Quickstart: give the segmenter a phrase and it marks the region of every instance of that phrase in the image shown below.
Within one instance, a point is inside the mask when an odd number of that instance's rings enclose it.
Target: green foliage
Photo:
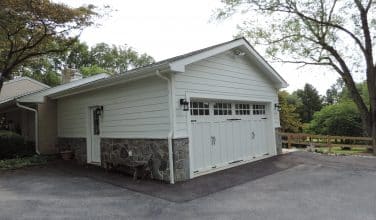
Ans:
[[[30,152],[32,152],[31,146],[25,143],[25,142],[24,138],[20,135],[16,133],[9,131],[0,131],[0,158],[12,158],[16,156],[21,156],[30,154]]]
[[[325,106],[321,111],[315,113],[313,119],[308,127],[308,131],[315,134],[331,135],[354,136],[362,136],[363,134],[362,124],[359,112],[353,102],[343,102],[332,105]]]
[[[84,28],[93,24],[92,20],[93,16],[98,15],[93,11],[94,6],[90,5],[86,7],[72,8],[64,4],[54,2],[47,0],[2,0],[0,3],[0,89],[5,78],[10,78],[12,73],[18,68],[32,59],[45,55],[58,53],[65,50],[76,41],[76,33]]]
[[[294,104],[290,104],[288,100],[289,95],[286,91],[282,91],[278,93],[279,103],[281,105],[280,116],[280,121],[283,131],[288,132],[292,132],[296,133],[300,132],[302,128],[302,124],[300,121],[299,114],[296,113],[296,107]]]
[[[17,169],[30,166],[43,165],[47,163],[50,158],[46,156],[34,155],[33,156],[8,159],[0,160],[0,170],[4,170]]]
[[[302,122],[307,123],[311,121],[315,112],[320,110],[322,107],[322,100],[318,92],[312,85],[308,84],[306,84],[303,90],[300,89],[293,93],[293,95],[297,97],[296,108],[297,113],[299,114],[302,121]]]
[[[140,54],[132,48],[126,45],[122,46],[109,45],[105,43],[99,43],[89,49],[85,44],[77,44],[75,48],[68,52],[66,62],[68,66],[72,66],[80,70],[84,76],[87,76],[100,73],[105,73],[120,74],[125,72],[131,69],[141,67],[153,63],[154,59],[150,56],[146,54]]]

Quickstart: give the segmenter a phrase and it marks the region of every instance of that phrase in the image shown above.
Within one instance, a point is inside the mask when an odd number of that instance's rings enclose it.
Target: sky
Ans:
[[[126,44],[139,52],[149,54],[157,61],[175,56],[230,40],[237,34],[237,24],[241,22],[237,17],[231,18],[227,20],[219,22],[213,19],[214,10],[222,5],[219,0],[105,0],[55,0],[55,2],[62,2],[70,6],[75,7],[83,5],[93,4],[97,6],[109,5],[113,11],[107,16],[98,20],[99,25],[87,28],[82,32],[80,40],[85,42],[90,46],[103,42],[109,44],[122,45]],[[287,89],[290,92],[303,87],[305,83],[310,83],[318,90],[320,94],[324,95],[326,90],[333,84],[339,76],[335,73],[315,68],[296,68],[297,66],[289,64],[270,63],[290,85]]]

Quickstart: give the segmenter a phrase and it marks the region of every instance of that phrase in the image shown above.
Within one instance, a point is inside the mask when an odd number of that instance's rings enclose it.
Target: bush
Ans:
[[[313,119],[310,123],[307,129],[308,132],[311,133],[327,135],[354,136],[362,136],[363,134],[362,124],[361,120],[360,115],[354,103],[350,102],[344,102],[336,104],[327,106],[315,113]]]
[[[16,133],[9,131],[1,130],[0,133],[0,159],[9,158],[13,158],[18,156],[22,156],[31,155],[33,152],[33,145],[32,147],[30,143],[27,144],[22,136]]]

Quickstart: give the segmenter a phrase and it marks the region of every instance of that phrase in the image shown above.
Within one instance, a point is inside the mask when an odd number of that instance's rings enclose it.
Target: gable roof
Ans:
[[[45,96],[52,98],[59,98],[68,95],[76,94],[94,90],[119,84],[132,80],[143,78],[152,75],[157,70],[161,71],[168,70],[176,73],[185,71],[185,66],[198,61],[230,50],[239,49],[246,54],[248,58],[254,60],[256,64],[266,75],[269,78],[276,88],[283,88],[288,86],[288,84],[266,60],[253,48],[245,38],[239,38],[188,53],[167,59],[141,67],[133,69],[121,74],[109,77],[108,75],[104,77],[102,76],[96,79],[91,77],[85,78],[83,80],[88,79],[84,83],[80,83],[68,85],[64,85],[49,89],[45,91],[23,97],[23,98],[18,101],[25,102],[42,102]]]
[[[2,88],[0,92],[0,104],[4,103],[22,96],[50,88],[49,86],[33,79],[28,77],[20,77],[6,82],[5,81]]]

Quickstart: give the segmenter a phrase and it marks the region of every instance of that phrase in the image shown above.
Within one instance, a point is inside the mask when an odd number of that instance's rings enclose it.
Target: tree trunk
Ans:
[[[4,76],[2,72],[0,72],[0,92],[1,94],[1,90],[3,86],[4,80]]]

